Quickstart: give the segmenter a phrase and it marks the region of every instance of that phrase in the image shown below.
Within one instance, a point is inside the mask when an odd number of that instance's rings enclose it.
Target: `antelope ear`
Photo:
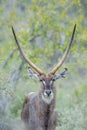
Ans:
[[[58,79],[63,78],[65,78],[67,70],[69,69],[65,68],[64,71],[59,74],[55,74],[52,80],[55,81]]]
[[[34,78],[38,80],[40,80],[40,76],[36,73],[34,73],[32,69],[29,67],[27,67],[27,69],[29,77]]]

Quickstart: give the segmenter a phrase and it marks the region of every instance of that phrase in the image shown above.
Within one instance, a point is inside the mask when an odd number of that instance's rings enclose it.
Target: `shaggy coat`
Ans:
[[[53,90],[54,96],[51,102],[49,103],[51,104],[47,104],[47,103],[43,101],[41,93],[43,93],[44,89],[42,89],[41,89],[39,93],[37,94],[33,92],[29,94],[26,98],[24,102],[22,111],[21,116],[22,119],[26,128],[26,130],[55,130],[57,119],[57,112],[55,110],[55,87],[53,87]],[[41,87],[42,88],[42,85]]]

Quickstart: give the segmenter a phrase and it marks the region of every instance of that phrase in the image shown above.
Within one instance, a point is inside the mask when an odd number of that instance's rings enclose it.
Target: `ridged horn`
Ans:
[[[18,47],[19,51],[21,55],[25,61],[25,62],[29,64],[30,66],[35,72],[36,73],[40,75],[44,74],[43,73],[41,69],[40,69],[34,64],[30,61],[31,60],[27,58],[25,54],[21,48],[16,35],[14,29],[12,25],[12,30],[15,41]]]
[[[75,23],[74,27],[70,41],[70,42],[62,57],[62,58],[58,64],[54,67],[50,73],[51,74],[53,74],[53,76],[60,67],[61,67],[65,60],[69,52],[70,48],[72,44],[72,40],[73,41],[76,28],[76,24]]]

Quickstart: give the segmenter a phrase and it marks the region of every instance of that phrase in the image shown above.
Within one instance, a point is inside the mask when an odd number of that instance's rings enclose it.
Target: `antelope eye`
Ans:
[[[40,79],[41,82],[44,80]]]
[[[44,81],[41,77],[40,80],[42,83]]]
[[[39,80],[44,84],[42,85],[46,85],[45,80],[41,79]]]

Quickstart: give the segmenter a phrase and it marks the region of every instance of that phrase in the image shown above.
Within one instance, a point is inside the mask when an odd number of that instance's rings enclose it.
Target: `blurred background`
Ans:
[[[21,125],[21,112],[22,106],[24,99],[29,92],[34,91],[38,92],[40,83],[36,80],[29,78],[28,73],[26,67],[28,66],[22,59],[19,53],[13,37],[11,27],[14,26],[15,31],[22,48],[26,54],[32,61],[34,63],[39,67],[45,72],[49,72],[53,67],[61,58],[69,42],[72,32],[73,28],[76,23],[77,27],[72,47],[66,61],[58,72],[59,73],[64,70],[65,67],[69,69],[65,79],[59,79],[56,83],[57,93],[56,108],[58,112],[58,125],[56,130],[87,130],[87,0],[71,0],[73,1],[67,0],[0,0],[0,130],[22,130]]]

